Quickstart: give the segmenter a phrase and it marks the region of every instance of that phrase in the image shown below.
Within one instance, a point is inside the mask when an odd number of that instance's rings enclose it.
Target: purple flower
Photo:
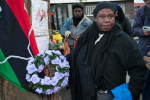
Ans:
[[[26,69],[27,69],[28,73],[31,74],[36,71],[37,71],[37,69],[34,64],[30,64],[32,65],[28,65]]]
[[[34,91],[37,92],[39,94],[40,94],[44,91],[43,90],[42,88],[38,88]]]
[[[34,85],[35,84],[40,82],[40,79],[37,74],[33,74],[31,77],[31,81]]]

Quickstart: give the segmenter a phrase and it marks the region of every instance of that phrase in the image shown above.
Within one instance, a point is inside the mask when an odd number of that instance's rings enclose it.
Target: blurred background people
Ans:
[[[139,49],[140,49],[142,54],[144,55],[142,56],[150,56],[148,55],[147,54],[149,50],[150,52],[150,0],[143,0],[145,4],[145,5],[141,7],[138,9],[136,14],[138,14],[135,17],[133,26],[134,34],[138,36],[139,37],[139,41],[138,46],[139,44]],[[143,95],[143,100],[150,100],[150,94],[149,96],[150,92],[150,72],[148,69],[147,74],[147,79],[146,81],[144,90]]]
[[[116,8],[116,21],[119,28],[125,32],[130,36],[134,36],[133,35],[131,24],[128,19],[125,15],[122,8],[121,8],[119,4],[115,3],[114,4]]]
[[[149,28],[150,26],[150,0],[144,0],[145,4],[144,6],[140,7],[137,11],[135,18],[134,17],[133,30],[134,34],[139,37],[139,42],[138,44],[141,51],[143,55],[147,55],[147,53],[150,49],[150,30],[148,31],[149,30],[144,30],[144,27],[148,26]]]
[[[150,50],[150,0],[143,0],[145,4],[145,5],[140,7],[137,11],[134,21],[133,28],[134,34],[138,36],[139,37],[139,41],[138,46],[139,44],[139,49],[140,49],[142,54],[144,55],[142,56],[150,56],[147,54]],[[150,72],[148,69],[147,75],[148,73],[147,78],[147,80],[145,86],[143,94],[143,100],[150,100],[150,94],[149,96],[150,92]]]
[[[78,4],[74,4],[72,7],[73,13],[73,17],[69,18],[66,19],[63,26],[62,26],[60,30],[61,34],[63,34],[67,39],[68,37],[69,44],[71,48],[75,47],[75,42],[80,35],[92,24],[92,21],[87,17],[86,16],[84,13],[84,8],[83,4],[76,3]]]

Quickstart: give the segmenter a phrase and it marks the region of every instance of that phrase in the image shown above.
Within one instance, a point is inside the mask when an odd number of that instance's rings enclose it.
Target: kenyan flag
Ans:
[[[5,59],[11,55],[29,58],[30,57],[32,52],[32,55],[36,55],[38,52],[37,46],[35,40],[33,31],[31,31],[30,39],[29,37],[31,26],[30,22],[29,17],[24,6],[24,0],[0,0],[0,9],[1,7],[0,14],[0,62],[4,61]],[[26,89],[28,85],[26,84],[28,84],[25,79],[27,60],[20,59],[16,58],[9,58],[5,63],[1,64],[0,65],[0,76],[9,81],[17,87],[22,90]],[[30,41],[30,50],[27,49],[29,43],[29,39]],[[31,51],[31,53],[28,52]]]

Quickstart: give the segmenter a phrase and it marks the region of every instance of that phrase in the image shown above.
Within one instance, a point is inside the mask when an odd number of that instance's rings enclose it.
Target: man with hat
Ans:
[[[62,26],[60,30],[63,35],[67,38],[68,38],[70,47],[74,47],[75,46],[74,41],[76,41],[79,36],[92,24],[92,22],[89,18],[85,16],[84,12],[84,8],[83,4],[77,3],[78,4],[74,4],[72,7],[73,15],[73,17],[69,18],[66,19],[63,26]]]
[[[135,41],[130,38],[126,33],[118,29],[116,25],[115,19],[116,15],[115,13],[116,9],[112,3],[108,2],[100,2],[96,7],[93,12],[94,17],[94,21],[92,25],[80,36],[77,42],[77,47],[71,55],[70,60],[71,67],[70,72],[70,83],[72,98],[72,100],[133,100],[137,100],[139,99],[139,95],[143,87],[143,84],[145,79],[145,75],[146,69],[145,64],[138,48]],[[126,84],[126,76],[128,71],[128,73],[130,77],[130,79],[128,84]]]

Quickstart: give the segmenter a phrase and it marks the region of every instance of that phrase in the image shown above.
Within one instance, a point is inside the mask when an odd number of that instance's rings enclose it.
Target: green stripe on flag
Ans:
[[[21,85],[21,84],[18,79],[10,64],[7,62],[3,63],[5,64],[0,64],[0,76],[1,76],[6,80],[10,81],[10,83],[11,83],[21,90],[21,91],[25,91],[25,90]],[[3,53],[1,49],[0,50],[0,62],[2,62],[5,58]]]

